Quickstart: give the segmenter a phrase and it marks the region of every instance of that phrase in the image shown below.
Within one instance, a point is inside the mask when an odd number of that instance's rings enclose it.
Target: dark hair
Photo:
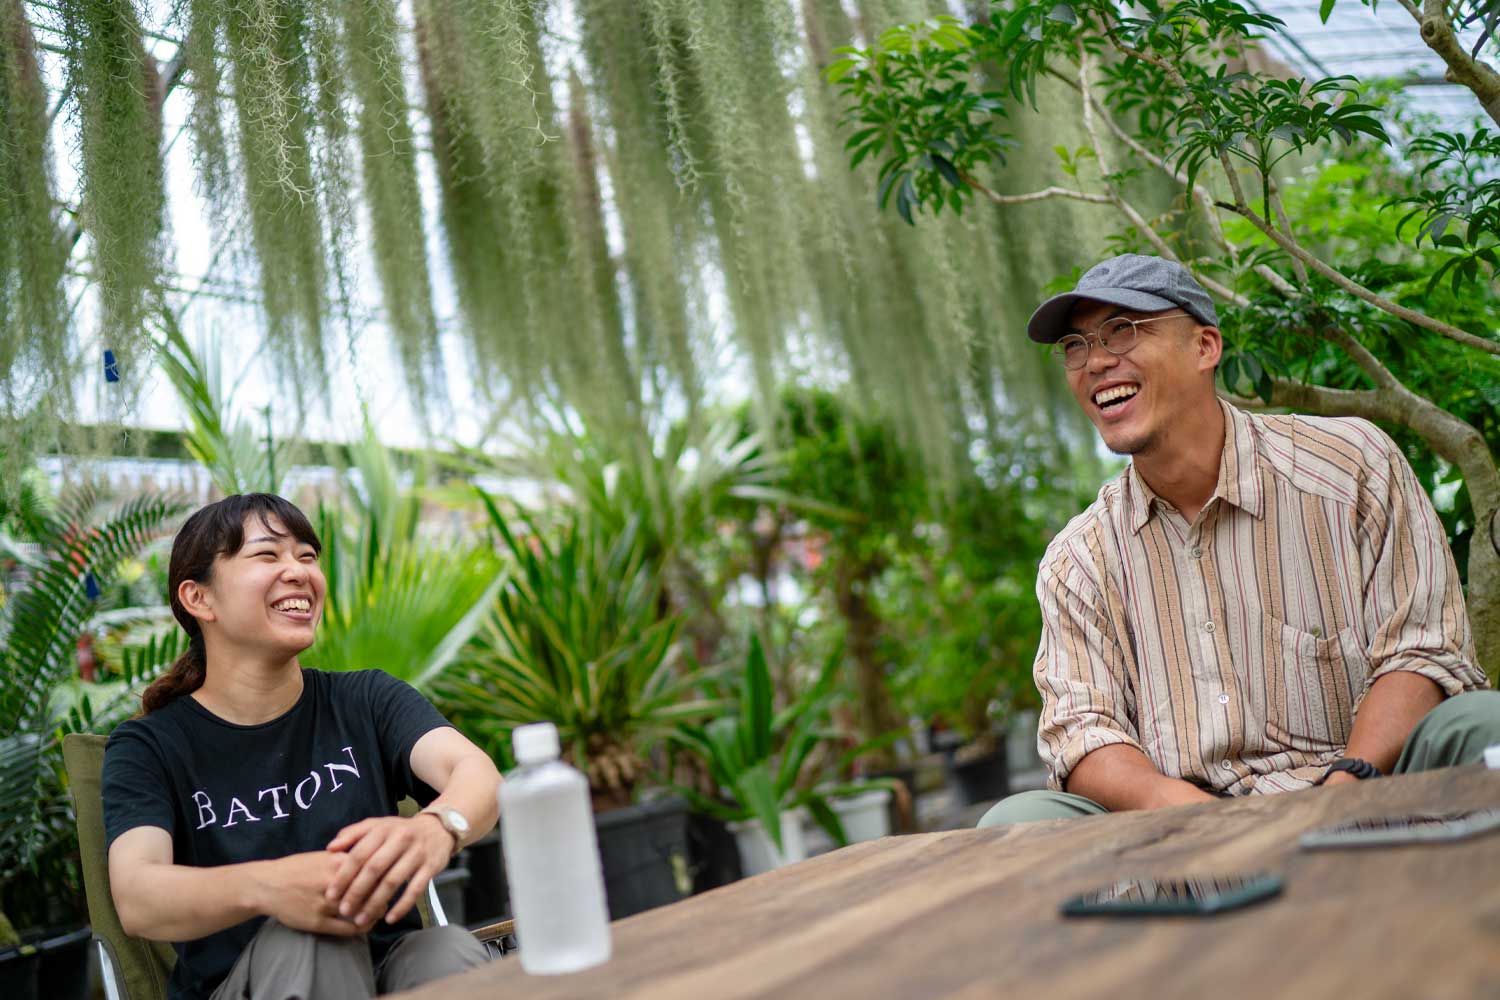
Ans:
[[[308,544],[321,554],[321,543],[311,523],[297,507],[280,496],[265,493],[235,494],[206,506],[191,515],[175,537],[169,564],[168,595],[173,615],[189,637],[188,649],[142,694],[142,714],[148,714],[201,687],[206,677],[206,649],[200,624],[183,606],[177,593],[184,580],[210,583],[216,558],[237,553],[244,542],[244,519],[253,512],[274,535],[270,520],[273,516],[300,542]]]

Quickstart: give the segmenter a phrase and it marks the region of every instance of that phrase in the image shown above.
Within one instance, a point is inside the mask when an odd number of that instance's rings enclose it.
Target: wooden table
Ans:
[[[1500,832],[1448,845],[1314,852],[1298,851],[1299,833],[1331,822],[1391,812],[1500,806],[1500,772],[1468,767],[1268,797],[1243,798],[1156,811],[1002,828],[895,837],[851,847],[614,923],[614,958],[602,967],[566,977],[528,977],[513,957],[401,996],[427,999],[636,997],[654,1000],[759,997],[875,998],[1190,997],[1213,1000],[1334,997],[1340,1000],[1500,997]],[[1213,918],[1063,919],[1057,909],[1063,898],[1122,877],[1138,875],[1209,875],[1261,869],[1283,872],[1288,882],[1283,897]]]

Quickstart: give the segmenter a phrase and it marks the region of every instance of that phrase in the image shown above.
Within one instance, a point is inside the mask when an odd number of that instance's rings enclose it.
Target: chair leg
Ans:
[[[107,944],[103,939],[97,937],[93,940],[97,949],[106,1000],[126,1000],[125,992],[120,970],[116,967]]]
[[[449,921],[441,903],[435,883],[430,880],[427,885],[426,890],[427,901],[431,911],[434,926],[447,926]]]

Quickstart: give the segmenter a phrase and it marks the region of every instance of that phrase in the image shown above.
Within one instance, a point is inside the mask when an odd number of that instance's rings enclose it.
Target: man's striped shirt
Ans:
[[[1375,679],[1393,671],[1412,671],[1435,681],[1448,696],[1489,685],[1476,660],[1457,571],[1435,511],[1393,440],[1363,419],[1249,415],[1225,403],[1225,443],[1216,491],[1192,524],[1148,488],[1132,466],[1102,488],[1096,502],[1054,538],[1041,565],[1037,587],[1045,628],[1033,672],[1043,700],[1038,744],[1056,790],[1086,753],[1117,742],[1140,748],[1161,772],[1227,794],[1285,791],[1309,786],[1345,748],[1359,703]]]

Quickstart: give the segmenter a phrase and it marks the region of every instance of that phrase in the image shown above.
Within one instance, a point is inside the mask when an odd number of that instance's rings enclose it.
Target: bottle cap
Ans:
[[[1500,744],[1495,744],[1486,748],[1484,752],[1484,760],[1487,768],[1492,769],[1500,770]]]
[[[557,727],[552,722],[542,722],[518,727],[513,732],[513,751],[518,764],[524,765],[544,762],[558,758],[560,750],[560,742]]]

